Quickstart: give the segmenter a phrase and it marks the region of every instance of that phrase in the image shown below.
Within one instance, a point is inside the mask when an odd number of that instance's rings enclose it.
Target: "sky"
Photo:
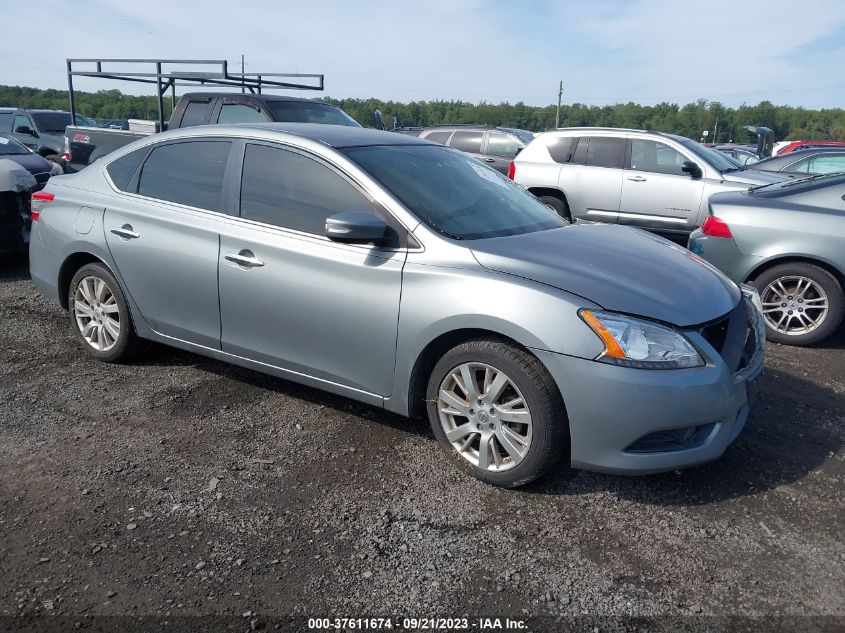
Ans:
[[[5,15],[30,16],[32,28],[5,24],[0,42],[0,84],[66,89],[65,57],[207,59],[225,59],[238,68],[243,53],[247,72],[324,73],[326,97],[357,97],[401,101],[442,99],[546,105],[557,102],[558,82],[564,81],[563,103],[588,104],[690,102],[700,98],[732,106],[769,100],[776,104],[820,108],[845,107],[845,0],[708,0],[701,2],[670,0],[344,0],[214,2],[206,0],[39,0],[36,7],[31,0],[2,0]],[[75,88],[89,90],[118,88],[133,94],[155,94],[146,86],[114,81],[78,79]]]

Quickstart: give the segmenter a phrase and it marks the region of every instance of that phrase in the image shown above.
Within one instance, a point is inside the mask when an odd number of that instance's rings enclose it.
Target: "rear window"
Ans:
[[[122,191],[126,191],[132,178],[149,148],[145,147],[129,153],[111,162],[106,168],[110,178],[116,187]]]
[[[52,113],[33,113],[32,117],[38,131],[50,133],[63,133],[68,125],[71,125],[71,117],[70,113],[56,112]]]
[[[460,151],[472,153],[480,153],[483,136],[483,132],[479,131],[457,131],[452,136],[450,143],[451,147]]]
[[[222,211],[221,190],[231,142],[227,141],[192,141],[160,145],[154,148],[143,166],[139,180],[138,193],[149,197],[213,211]]]
[[[547,142],[547,148],[550,155],[555,162],[563,164],[570,162],[573,156],[574,150],[577,144],[578,137],[573,137],[552,137]]]

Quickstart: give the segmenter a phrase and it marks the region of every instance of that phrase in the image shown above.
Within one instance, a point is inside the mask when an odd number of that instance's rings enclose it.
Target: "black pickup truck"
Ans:
[[[184,94],[177,103],[166,129],[172,129],[209,124],[229,124],[259,122],[300,122],[343,125],[360,127],[359,123],[339,108],[319,101],[276,95],[198,92]],[[77,171],[118,148],[158,130],[158,122],[139,122],[149,129],[141,131],[131,129],[132,121],[129,130],[89,127],[67,126],[65,133],[65,159],[68,171]]]

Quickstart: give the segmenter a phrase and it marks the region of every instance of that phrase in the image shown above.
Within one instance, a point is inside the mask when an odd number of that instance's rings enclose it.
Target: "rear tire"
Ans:
[[[830,336],[841,324],[845,307],[842,287],[837,279],[829,272],[815,265],[802,262],[789,262],[772,267],[756,277],[752,283],[760,291],[768,340],[788,345],[803,346],[813,345]]]
[[[538,196],[538,198],[542,203],[551,208],[561,217],[571,222],[571,214],[567,203],[561,198],[554,196]]]
[[[50,162],[58,165],[62,170],[63,174],[67,173],[67,169],[65,161],[62,158],[55,154],[50,154],[43,157]]]
[[[73,277],[70,284],[68,302],[71,327],[76,337],[86,352],[98,360],[109,363],[124,361],[130,358],[139,347],[139,340],[132,325],[127,303],[116,279],[105,265],[98,263],[91,263],[80,268]]]
[[[509,488],[522,486],[538,478],[559,462],[569,447],[568,423],[563,403],[553,379],[539,361],[526,351],[505,341],[490,339],[475,339],[459,345],[446,353],[436,364],[429,379],[426,398],[429,421],[436,438],[453,463],[461,470],[481,480],[494,485]]]

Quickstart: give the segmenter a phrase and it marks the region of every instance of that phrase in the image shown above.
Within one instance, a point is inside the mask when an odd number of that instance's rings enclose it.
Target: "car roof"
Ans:
[[[304,98],[285,95],[269,94],[236,93],[207,91],[205,92],[189,92],[182,95],[183,98],[210,98],[222,96],[245,98],[259,99],[263,101],[290,102],[298,102],[321,103],[331,107],[336,107],[331,104],[315,99]]]
[[[440,145],[417,137],[388,131],[382,131],[369,128],[326,124],[283,122],[271,122],[269,123],[247,123],[222,127],[218,125],[198,126],[184,129],[190,131],[191,135],[198,134],[212,134],[218,131],[224,131],[235,133],[244,130],[254,130],[287,133],[314,140],[336,149],[351,147],[386,145],[428,145],[440,147]]]
[[[657,135],[662,137],[671,138],[678,141],[682,141],[691,140],[686,137],[660,131],[629,128],[601,127],[594,127],[585,126],[581,127],[561,127],[548,130],[548,132],[590,132],[623,133],[636,133]]]

